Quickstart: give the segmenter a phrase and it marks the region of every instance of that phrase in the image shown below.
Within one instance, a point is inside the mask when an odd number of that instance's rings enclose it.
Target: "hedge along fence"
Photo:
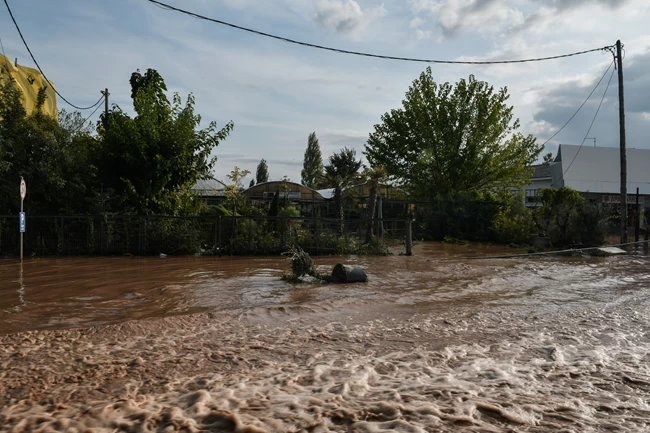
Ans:
[[[120,255],[128,253],[136,255],[150,255],[162,253],[173,255],[212,254],[253,255],[275,255],[286,251],[291,246],[298,246],[314,255],[347,253],[368,254],[386,253],[385,243],[403,242],[406,224],[404,219],[372,220],[345,220],[345,229],[341,235],[337,235],[338,221],[330,219],[293,217],[235,216],[192,216],[186,217],[158,216],[106,215],[67,215],[27,216],[26,232],[24,236],[24,256],[81,255]],[[0,216],[0,255],[18,255],[19,247],[18,216]],[[369,223],[383,226],[383,242],[362,243]]]

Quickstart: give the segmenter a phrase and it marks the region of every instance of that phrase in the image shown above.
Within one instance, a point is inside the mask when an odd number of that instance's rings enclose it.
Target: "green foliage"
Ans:
[[[212,122],[204,129],[198,129],[202,118],[194,112],[195,100],[191,93],[184,104],[178,94],[174,94],[171,104],[165,95],[166,88],[163,78],[154,70],[150,69],[143,75],[137,72],[132,75],[131,80],[133,102],[136,115],[134,119],[115,105],[108,117],[108,125],[100,144],[95,160],[101,174],[100,179],[112,196],[114,208],[141,213],[156,213],[176,215],[195,210],[197,198],[188,191],[198,180],[207,178],[216,161],[212,152],[229,134],[233,127],[232,121],[221,129],[217,129],[216,123]]]
[[[500,201],[503,203],[496,215],[493,222],[497,240],[503,243],[524,244],[528,245],[533,224],[532,216],[529,210],[525,207],[522,193],[512,193],[507,191],[500,197]]]
[[[363,177],[366,179],[370,186],[369,196],[366,209],[367,211],[366,217],[369,222],[367,226],[365,239],[366,243],[371,242],[374,236],[374,222],[372,221],[375,217],[378,192],[380,184],[388,178],[388,171],[383,167],[379,166],[364,169]]]
[[[308,138],[308,145],[304,155],[303,169],[301,172],[301,181],[303,185],[312,188],[317,188],[322,177],[323,171],[323,161],[318,139],[315,132],[312,132]]]
[[[329,163],[324,170],[324,177],[327,185],[334,188],[334,194],[335,204],[339,221],[338,233],[342,235],[344,228],[344,217],[343,194],[343,190],[353,185],[354,182],[362,165],[361,161],[356,159],[356,150],[345,148],[339,152],[334,154],[329,157]]]
[[[247,170],[243,170],[236,166],[234,168],[227,176],[231,180],[232,184],[226,186],[225,190],[227,207],[228,205],[232,210],[233,215],[237,215],[238,210],[241,213],[247,203],[247,198],[242,194],[243,186],[243,179],[251,172]]]
[[[279,205],[280,193],[279,188],[277,188],[275,193],[269,209],[268,214],[269,217],[273,217],[278,216],[279,212]]]
[[[280,209],[278,213],[278,216],[285,217],[291,217],[295,218],[300,217],[300,212],[298,209],[293,206],[289,205]]]
[[[431,198],[462,192],[488,189],[497,185],[518,186],[527,182],[532,174],[530,165],[535,162],[542,149],[533,136],[526,137],[517,132],[519,121],[513,119],[513,108],[506,104],[509,97],[506,88],[495,91],[493,87],[470,76],[468,80],[462,79],[453,86],[449,83],[438,84],[433,80],[431,68],[427,68],[407,91],[402,107],[383,115],[381,124],[376,125],[367,142],[365,154],[372,166],[384,166],[397,183],[418,197]]]
[[[447,197],[424,204],[418,204],[415,211],[414,237],[419,239],[432,240],[442,240],[446,237],[476,241],[497,241],[493,226],[494,219],[498,212],[501,205],[491,193],[472,193],[454,197]]]
[[[28,194],[25,200],[25,211],[29,213],[83,213],[90,207],[96,195],[93,185],[97,171],[91,160],[91,155],[96,147],[96,141],[89,133],[83,118],[77,113],[71,115],[62,111],[59,124],[56,119],[42,113],[39,107],[28,117],[23,106],[20,92],[12,81],[0,81],[0,213],[15,213],[20,209],[20,202],[16,188],[22,175],[28,184]],[[40,104],[44,103],[46,94],[42,93]]]
[[[598,204],[585,202],[584,198],[576,191],[567,187],[555,189],[543,189],[538,192],[539,199],[543,206],[533,211],[533,217],[536,225],[542,234],[549,237],[555,246],[562,246],[574,244],[601,245],[604,241],[606,229],[606,217],[602,207]]]
[[[269,176],[267,163],[265,159],[262,159],[258,165],[256,171],[256,179],[257,184],[268,182]]]
[[[293,246],[284,254],[287,255],[291,265],[291,274],[284,278],[290,281],[297,281],[306,276],[310,276],[321,279],[321,277],[314,268],[313,262],[309,254],[297,246]]]

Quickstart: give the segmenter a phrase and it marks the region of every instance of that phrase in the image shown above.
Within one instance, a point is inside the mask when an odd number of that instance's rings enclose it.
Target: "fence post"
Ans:
[[[254,219],[250,218],[248,220],[248,247],[249,255],[252,255],[252,228],[253,220]]]
[[[64,254],[64,228],[63,217],[60,217],[60,229],[61,237],[60,250],[59,254]]]
[[[411,257],[412,253],[412,246],[413,248],[412,239],[412,219],[409,217],[406,222],[406,255]]]
[[[383,214],[383,201],[381,196],[378,196],[377,201],[377,228],[376,232],[379,239],[383,239],[384,235]],[[375,221],[373,221],[374,225]]]
[[[315,233],[316,239],[316,255],[318,255],[318,243],[320,239],[320,233],[318,230],[318,221],[316,221],[316,229]]]

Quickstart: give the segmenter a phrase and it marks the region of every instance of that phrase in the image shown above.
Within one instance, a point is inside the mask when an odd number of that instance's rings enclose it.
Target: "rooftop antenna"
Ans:
[[[589,139],[594,141],[594,147],[596,147],[596,138],[594,137],[588,137],[585,139]]]

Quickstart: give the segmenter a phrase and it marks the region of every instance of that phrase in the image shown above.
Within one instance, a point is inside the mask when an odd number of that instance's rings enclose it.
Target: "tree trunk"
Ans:
[[[340,187],[336,187],[334,192],[335,204],[337,211],[337,215],[339,222],[337,229],[337,233],[340,237],[343,233],[345,228],[344,225],[344,213],[342,195],[342,191]]]
[[[367,207],[367,226],[365,240],[366,243],[370,243],[374,236],[374,220],[376,211],[377,195],[378,190],[377,185],[373,184],[370,191]]]

